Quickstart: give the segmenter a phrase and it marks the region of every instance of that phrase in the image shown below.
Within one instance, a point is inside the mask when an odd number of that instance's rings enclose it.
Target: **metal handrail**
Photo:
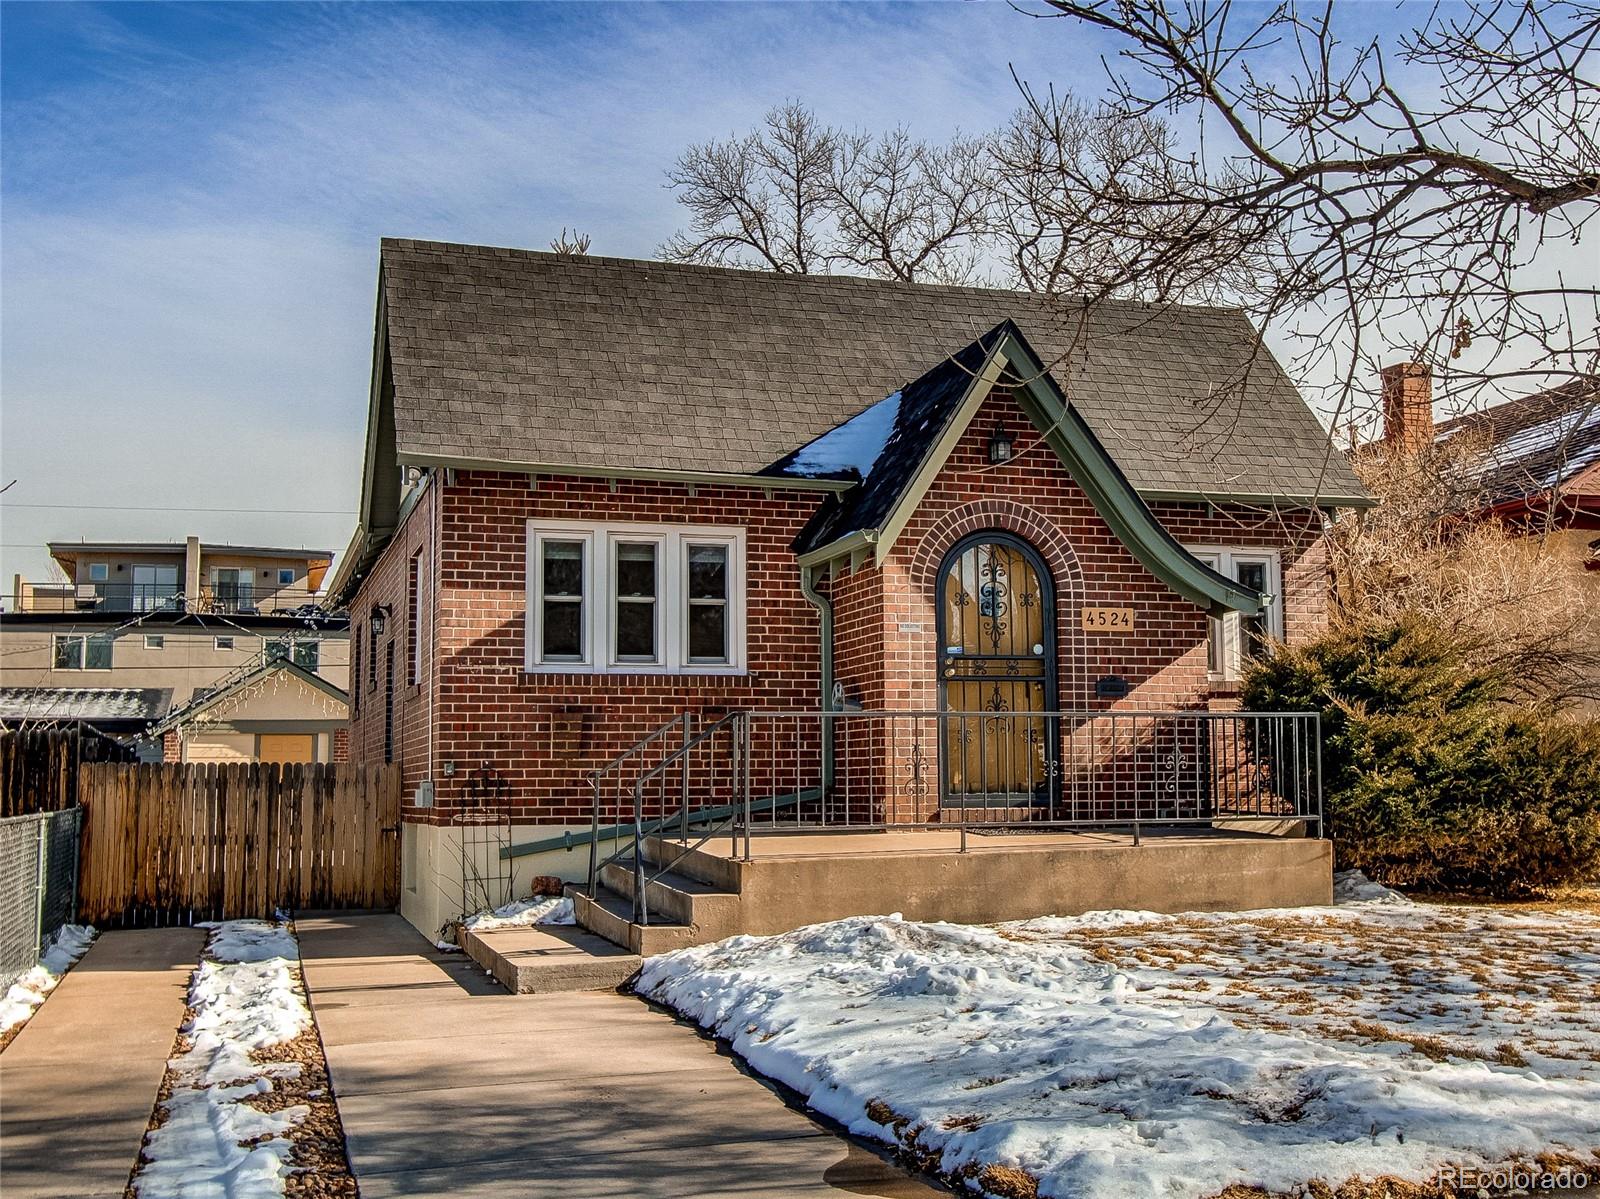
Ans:
[[[683,783],[677,817],[681,840],[687,842],[689,783],[688,768],[690,757],[695,749],[713,740],[726,728],[742,730],[747,726],[747,712],[737,711],[726,715],[686,740],[682,746],[669,754],[658,764],[638,776],[634,785],[634,813],[633,858],[634,922],[645,927],[648,923],[647,886],[669,871],[672,865],[715,835],[716,825],[670,864],[647,878],[643,868],[642,845],[644,836],[643,817],[643,797],[645,785],[676,763],[683,766]],[[741,734],[732,740],[735,762],[741,761],[744,738]],[[653,831],[665,828],[675,817],[665,814],[654,826]],[[745,818],[748,825],[749,797],[747,787],[744,791]],[[621,850],[615,852],[606,864],[620,856]],[[738,816],[736,810],[730,820]]]
[[[661,739],[673,730],[681,727],[684,731],[684,742],[689,739],[694,717],[692,713],[683,711],[641,738],[611,761],[588,772],[588,777],[593,795],[587,892],[592,897],[595,893],[600,869],[618,856],[616,851],[603,863],[598,862],[598,850],[603,780],[627,762]]]

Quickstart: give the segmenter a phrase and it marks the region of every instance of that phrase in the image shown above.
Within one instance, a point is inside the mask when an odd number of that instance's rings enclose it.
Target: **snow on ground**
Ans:
[[[727,1038],[756,1069],[804,1093],[812,1106],[862,1134],[908,1147],[946,1173],[970,1179],[987,1167],[1011,1167],[1038,1179],[1039,1195],[1118,1199],[1129,1195],[1201,1198],[1236,1184],[1289,1192],[1308,1182],[1395,1175],[1421,1183],[1447,1164],[1484,1165],[1551,1149],[1584,1158],[1600,1145],[1600,914],[1418,905],[1360,878],[1340,880],[1345,902],[1328,907],[1208,914],[1109,912],[981,927],[864,916],[768,938],[739,937],[646,960],[638,989]]]
[[[206,954],[190,982],[189,1003],[194,1013],[181,1030],[192,1044],[168,1064],[178,1078],[171,1098],[162,1104],[165,1120],[148,1137],[135,1185],[141,1199],[250,1199],[282,1195],[290,1168],[288,1131],[306,1118],[310,1110],[300,1105],[263,1112],[248,1101],[271,1091],[273,1077],[296,1077],[301,1067],[293,1062],[257,1063],[251,1053],[290,1041],[311,1025],[311,1018],[292,972],[298,960],[297,942],[284,925],[253,919],[213,924]]]
[[[498,929],[544,925],[571,925],[576,922],[571,898],[555,896],[537,896],[511,902],[493,910],[475,914],[462,922],[464,928],[482,932]]]
[[[93,926],[67,924],[58,930],[36,963],[15,980],[0,999],[0,1036],[27,1020],[69,969],[82,957],[96,935]]]

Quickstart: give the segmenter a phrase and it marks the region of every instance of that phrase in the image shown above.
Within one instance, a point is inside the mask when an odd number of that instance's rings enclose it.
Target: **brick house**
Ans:
[[[350,758],[404,769],[403,912],[428,932],[469,904],[467,844],[494,823],[517,871],[584,877],[590,827],[650,819],[756,795],[758,811],[856,827],[1024,824],[1169,817],[1218,824],[1221,762],[1246,728],[1201,721],[1234,709],[1239,664],[1266,638],[1304,638],[1325,619],[1324,523],[1335,509],[1371,502],[1241,313],[1220,309],[1050,305],[1028,294],[838,277],[808,277],[388,239],[383,245],[359,526],[329,588],[351,610]],[[1137,713],[1194,714],[1182,724],[1137,724]],[[696,745],[653,773],[648,763],[691,739]],[[742,758],[722,753],[718,729],[732,729]]]

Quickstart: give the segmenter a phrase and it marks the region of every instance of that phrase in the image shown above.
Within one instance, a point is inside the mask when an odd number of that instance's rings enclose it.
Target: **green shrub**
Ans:
[[[1280,650],[1249,672],[1241,698],[1254,710],[1319,710],[1323,719],[1325,814],[1340,868],[1357,868],[1386,883],[1510,898],[1544,893],[1559,886],[1592,879],[1600,868],[1600,725],[1522,711],[1502,702],[1509,680],[1467,665],[1447,630],[1416,619],[1331,631],[1313,642]]]

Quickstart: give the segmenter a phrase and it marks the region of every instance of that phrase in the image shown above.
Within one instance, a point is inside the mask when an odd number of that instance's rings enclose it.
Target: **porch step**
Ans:
[[[517,994],[540,994],[566,991],[615,989],[630,978],[642,965],[642,958],[593,933],[575,927],[546,925],[533,928],[501,929],[477,933],[465,928],[461,931],[462,949],[471,959],[493,975],[508,990]]]
[[[743,863],[735,857],[723,856],[700,849],[687,849],[676,841],[655,836],[646,836],[642,842],[644,859],[659,868],[666,865],[674,873],[723,893],[737,894],[742,890]],[[728,851],[729,839],[723,836],[716,843],[719,850]]]
[[[602,886],[596,896],[590,897],[574,887],[567,890],[574,903],[574,914],[579,926],[596,934],[631,954],[645,956],[668,952],[700,943],[692,926],[678,923],[653,923],[643,927],[632,922],[633,908],[631,899]]]
[[[719,939],[736,931],[740,903],[739,896],[670,870],[654,879],[648,879],[648,874],[661,870],[660,864],[647,862],[646,894],[651,921],[687,925],[699,931],[712,931],[711,939]],[[604,867],[601,872],[601,881],[605,887],[630,902],[634,898],[635,881],[631,863],[620,861]]]

